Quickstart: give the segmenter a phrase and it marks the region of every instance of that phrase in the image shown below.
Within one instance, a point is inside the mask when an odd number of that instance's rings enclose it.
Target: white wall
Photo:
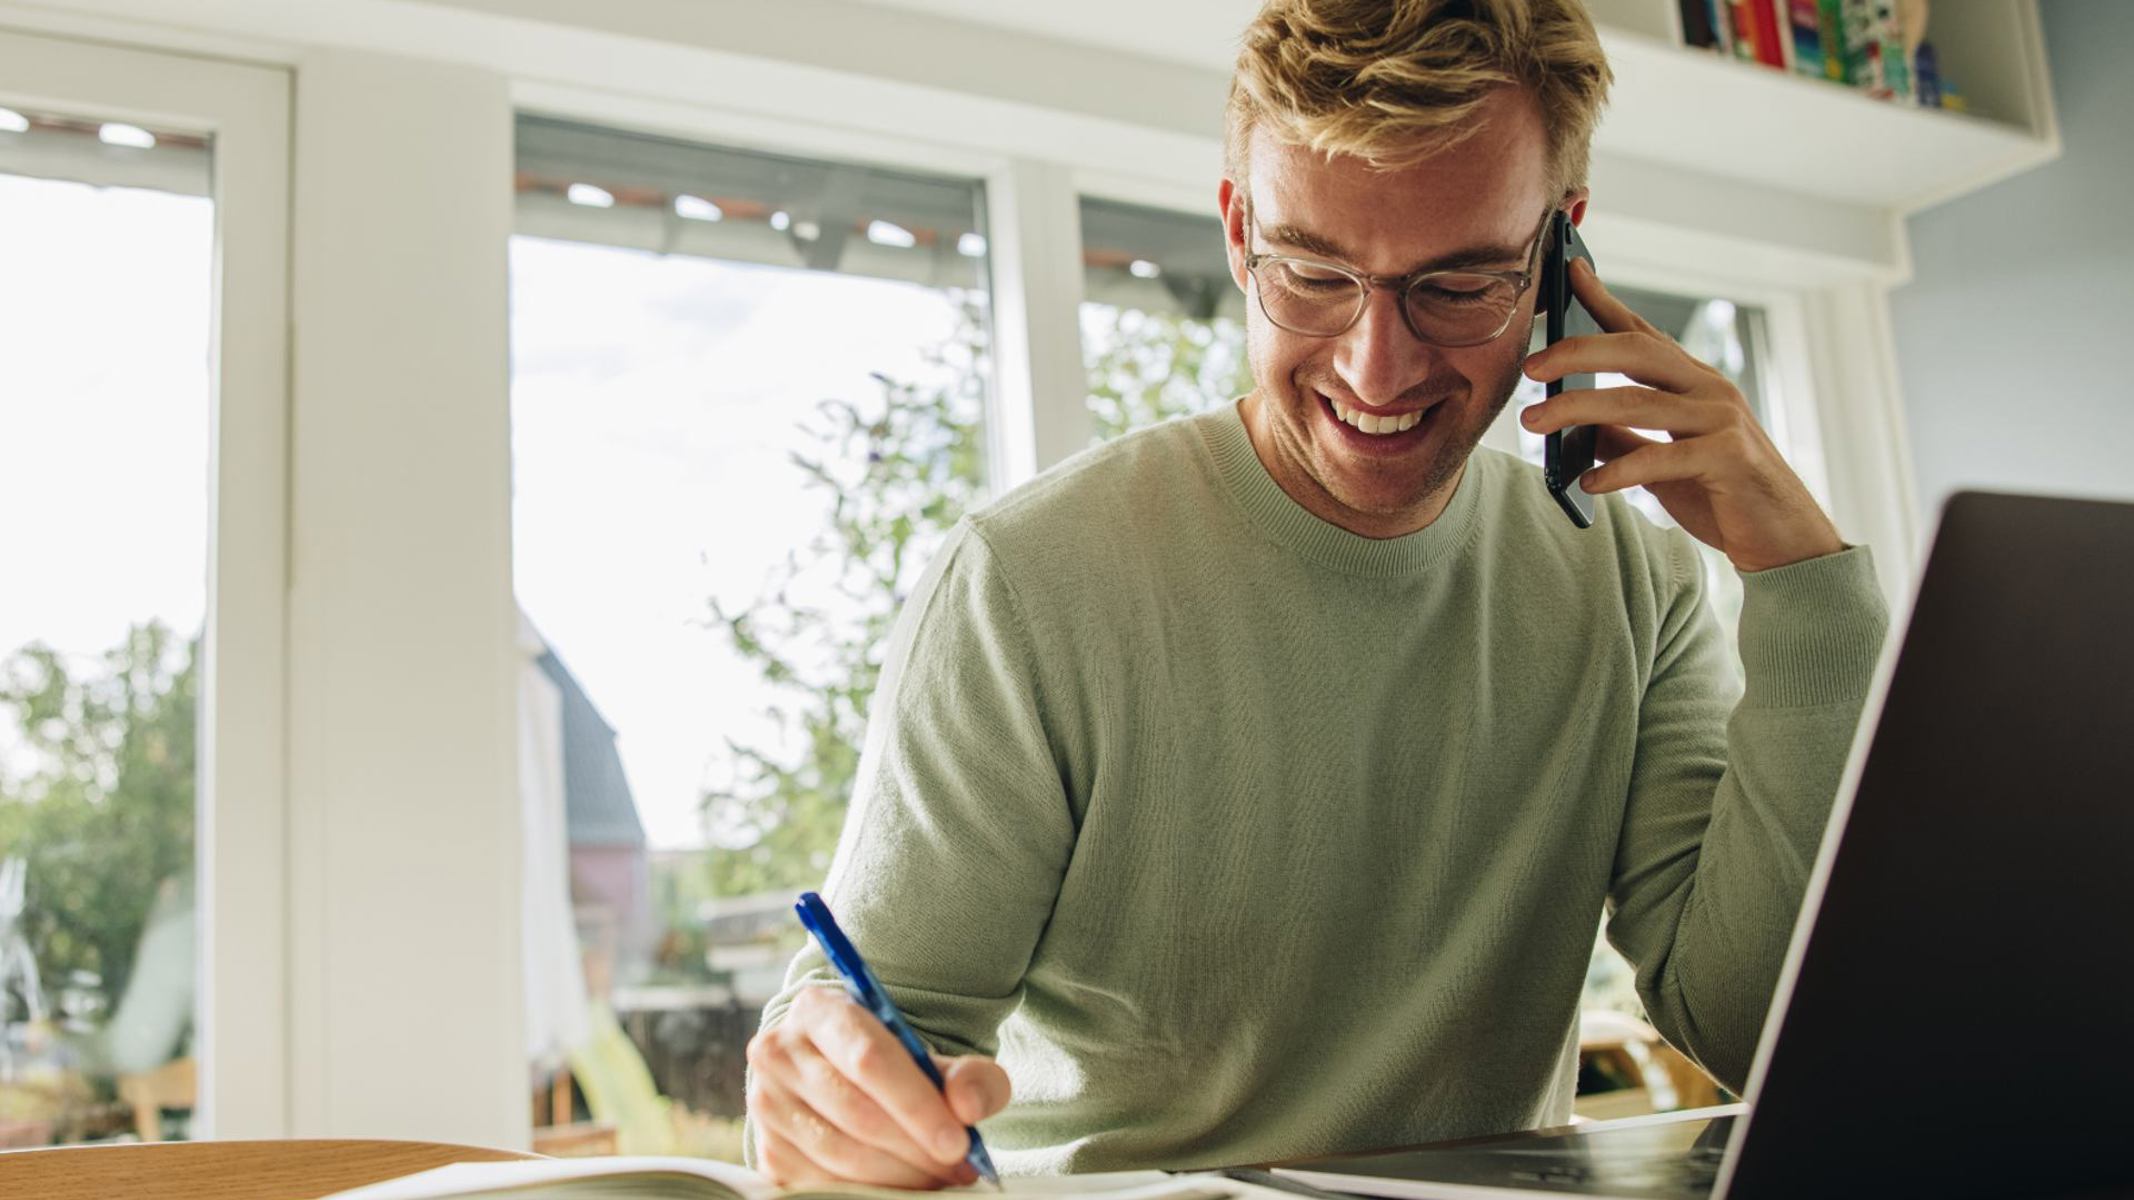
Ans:
[[[1967,197],[1917,214],[1908,222],[1916,272],[1911,283],[1891,293],[1891,310],[1919,497],[1929,513],[1953,490],[1966,487],[2134,498],[2134,383],[2119,358],[2134,311],[2134,225],[2123,205],[2134,189],[2134,4],[2123,0],[2048,0],[2041,8],[2064,149],[2061,160]]]

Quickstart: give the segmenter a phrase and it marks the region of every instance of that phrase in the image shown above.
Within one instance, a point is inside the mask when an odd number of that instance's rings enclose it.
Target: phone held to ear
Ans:
[[[1574,304],[1581,315],[1586,311],[1573,294],[1568,266],[1573,259],[1593,261],[1569,216],[1559,209],[1550,219],[1541,274],[1542,302],[1545,311],[1546,349],[1567,337]],[[1588,528],[1593,524],[1594,499],[1579,487],[1579,477],[1595,466],[1595,429],[1591,426],[1574,426],[1546,434],[1544,471],[1547,488],[1577,528]],[[1546,383],[1546,396],[1552,398],[1567,388],[1578,390],[1593,387],[1592,375],[1569,375]],[[1598,328],[1588,314],[1582,324]]]

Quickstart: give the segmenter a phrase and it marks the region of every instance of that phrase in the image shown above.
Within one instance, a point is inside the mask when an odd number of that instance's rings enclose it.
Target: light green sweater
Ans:
[[[1888,620],[1864,547],[1745,577],[1740,642],[1747,692],[1734,680],[1692,543],[1608,496],[1592,530],[1571,527],[1530,465],[1479,449],[1440,520],[1411,536],[1368,540],[1310,516],[1266,474],[1233,407],[1138,432],[1081,455],[961,523],[906,606],[889,649],[847,825],[825,891],[834,912],[919,1032],[943,1052],[996,1054],[1015,1087],[1013,1104],[981,1127],[1004,1172],[1217,1166],[1562,1123],[1573,1097],[1579,996],[1603,907],[1655,1025],[1727,1083],[1743,1083]],[[811,946],[763,1017],[776,1024],[798,987],[835,980]]]

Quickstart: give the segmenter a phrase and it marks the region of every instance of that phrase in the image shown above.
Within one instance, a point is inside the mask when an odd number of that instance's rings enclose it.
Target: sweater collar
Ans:
[[[1240,404],[1235,402],[1197,419],[1221,480],[1250,521],[1281,545],[1315,563],[1346,574],[1387,577],[1417,574],[1458,553],[1472,539],[1479,486],[1475,479],[1487,455],[1471,455],[1448,506],[1432,524],[1412,533],[1388,539],[1366,538],[1326,521],[1301,506],[1272,478],[1253,446],[1243,421]]]

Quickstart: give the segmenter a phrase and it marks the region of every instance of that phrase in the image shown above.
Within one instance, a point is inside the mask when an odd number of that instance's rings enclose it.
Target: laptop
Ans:
[[[1741,1107],[1378,1155],[1342,1156],[1277,1165],[1275,1178],[1327,1191],[1405,1197],[1609,1196],[1640,1200],[1775,1200],[1779,1198],[2059,1196],[2134,1182],[2134,932],[2134,504],[1960,492],[1947,503],[1901,644],[1886,652],[1807,894]]]

